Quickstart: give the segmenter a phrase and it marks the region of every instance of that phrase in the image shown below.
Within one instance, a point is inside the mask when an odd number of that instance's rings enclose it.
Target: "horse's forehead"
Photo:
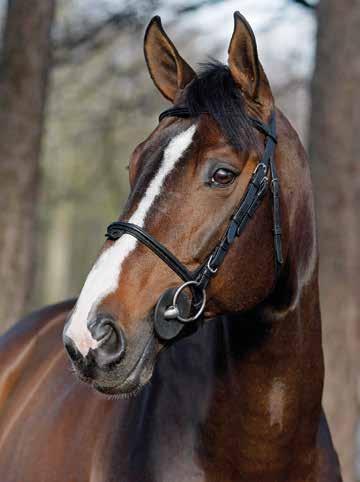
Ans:
[[[160,126],[154,130],[152,134],[140,145],[135,150],[135,155],[132,159],[135,165],[134,175],[135,175],[133,184],[123,216],[133,211],[136,206],[145,193],[150,182],[161,167],[165,167],[166,158],[167,160],[168,168],[171,163],[171,159],[175,161],[176,167],[183,166],[190,157],[186,155],[191,148],[192,153],[198,144],[194,136],[195,131],[197,132],[199,127],[197,119],[193,119],[192,122],[187,121],[173,122],[169,125],[162,128]],[[184,148],[184,142],[186,143],[190,131],[191,133],[191,143]],[[166,185],[162,185],[162,191],[166,190]],[[132,167],[130,162],[130,171]],[[136,151],[140,148],[140,152]]]
[[[220,141],[227,143],[223,134],[217,122],[209,114],[204,114],[188,119],[175,118],[170,117],[166,119],[169,123],[164,126],[159,125],[143,143],[137,148],[141,147],[141,152],[140,156],[144,159],[157,151],[163,151],[170,142],[193,125],[196,125],[197,137],[193,139],[192,145],[201,148],[216,144]]]

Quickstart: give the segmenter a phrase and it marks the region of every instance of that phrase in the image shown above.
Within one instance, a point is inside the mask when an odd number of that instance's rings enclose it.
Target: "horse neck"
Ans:
[[[311,463],[319,424],[323,373],[322,368],[321,337],[319,326],[320,317],[317,296],[317,277],[298,293],[282,279],[271,300],[247,315],[215,319],[206,323],[191,337],[178,341],[159,357],[152,381],[135,399],[129,401],[124,412],[114,403],[109,428],[113,441],[111,450],[106,449],[110,474],[122,460],[121,474],[125,480],[171,480],[175,482],[186,480],[230,481],[244,480],[248,482],[269,481],[285,481],[291,463]],[[288,308],[278,305],[286,288],[291,292]]]
[[[154,451],[163,460],[173,460],[173,464],[189,464],[189,460],[196,459],[196,465],[215,475],[211,480],[224,480],[216,476],[216,467],[236,466],[242,474],[249,472],[248,480],[258,480],[253,468],[269,474],[269,480],[282,480],[288,464],[300,456],[307,464],[311,459],[310,452],[314,449],[321,411],[323,374],[317,265],[317,251],[311,182],[305,153],[286,120],[282,118],[278,130],[282,137],[279,153],[285,160],[279,167],[281,179],[286,180],[287,175],[294,179],[301,179],[301,189],[294,195],[294,189],[283,190],[283,206],[286,210],[290,228],[286,261],[282,274],[272,294],[252,312],[228,318],[223,317],[204,324],[194,335],[178,342],[160,356],[152,382],[130,408],[128,428],[133,431],[135,426],[147,449],[149,461],[153,461]],[[234,474],[229,480],[243,480],[242,476]],[[279,465],[272,467],[274,460]]]

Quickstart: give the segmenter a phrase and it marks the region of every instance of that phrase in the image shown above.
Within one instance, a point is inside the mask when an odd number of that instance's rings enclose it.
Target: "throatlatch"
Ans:
[[[234,213],[224,235],[205,261],[195,272],[191,272],[164,246],[139,226],[123,221],[114,222],[108,226],[106,236],[110,240],[115,241],[125,233],[133,236],[150,249],[170,267],[185,283],[176,288],[168,288],[159,299],[155,308],[154,317],[155,332],[162,340],[170,340],[175,338],[179,335],[186,325],[193,324],[200,319],[204,312],[206,304],[206,288],[221,266],[230,247],[237,237],[241,234],[261,203],[270,185],[272,193],[273,207],[273,226],[275,261],[275,267],[277,276],[283,262],[281,232],[280,196],[280,187],[274,157],[277,142],[275,113],[273,112],[268,126],[257,119],[250,118],[252,125],[266,136],[265,150],[254,171],[239,206]],[[166,117],[176,117],[187,118],[191,117],[189,111],[186,107],[173,107],[161,113],[159,121]],[[191,301],[186,292],[186,288],[190,289],[192,296]]]

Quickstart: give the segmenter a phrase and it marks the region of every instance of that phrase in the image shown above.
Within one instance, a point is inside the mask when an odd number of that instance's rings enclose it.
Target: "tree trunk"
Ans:
[[[312,111],[310,135],[310,152],[316,195],[320,241],[320,273],[326,370],[325,393],[324,401],[335,443],[340,456],[345,482],[355,481],[355,431],[359,404],[360,330],[360,307],[359,303],[360,283],[360,72],[360,5],[358,0],[321,0],[318,11],[319,22],[316,66],[312,87]]]
[[[39,177],[39,158],[44,119],[44,112],[49,74],[51,46],[50,32],[54,16],[55,0],[8,0],[8,9],[4,35],[0,69],[0,250],[0,331],[10,326],[23,313],[32,283],[35,215]]]

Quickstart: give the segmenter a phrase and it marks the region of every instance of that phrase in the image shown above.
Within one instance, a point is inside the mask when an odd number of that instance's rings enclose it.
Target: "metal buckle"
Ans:
[[[268,168],[268,167],[265,163],[261,162],[256,166],[256,167],[253,173],[255,175],[260,167],[262,167],[264,171],[264,175],[267,172]]]
[[[164,317],[168,319],[174,319],[175,316],[181,323],[186,323],[194,321],[198,319],[204,311],[206,303],[206,292],[204,288],[202,290],[202,297],[203,297],[201,305],[197,312],[194,316],[186,318],[182,317],[177,306],[177,301],[180,294],[186,287],[193,286],[199,287],[199,282],[191,280],[187,282],[178,287],[174,295],[172,305],[164,312]]]
[[[212,254],[209,259],[207,263],[207,267],[209,271],[213,274],[216,274],[219,268],[217,267],[218,268],[213,268],[211,265],[211,263],[214,257],[214,255]]]
[[[268,186],[268,182],[269,180],[267,176],[265,176],[262,180],[260,186],[259,193],[258,191],[258,196],[260,197],[265,193]]]

